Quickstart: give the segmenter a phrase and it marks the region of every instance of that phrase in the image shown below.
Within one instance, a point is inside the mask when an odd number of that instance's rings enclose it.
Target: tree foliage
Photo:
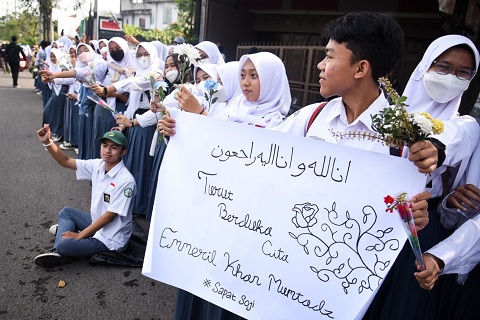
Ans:
[[[124,25],[123,27],[126,34],[133,35],[139,38],[141,37],[148,41],[158,40],[166,44],[170,44],[176,36],[183,36],[188,43],[194,43],[198,40],[194,34],[194,16],[195,0],[175,0],[177,4],[179,13],[178,14],[178,21],[161,30],[159,29],[143,29],[133,25]]]
[[[19,43],[32,45],[38,43],[39,26],[38,21],[38,17],[31,12],[25,9],[21,12],[17,12],[16,18],[11,14],[1,17],[0,18],[0,39],[10,40],[12,35],[17,35]]]

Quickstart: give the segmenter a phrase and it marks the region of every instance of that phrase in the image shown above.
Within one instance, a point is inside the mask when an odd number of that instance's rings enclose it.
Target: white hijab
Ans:
[[[151,71],[158,71],[158,62],[157,51],[155,47],[150,43],[146,42],[142,42],[137,45],[135,52],[135,57],[139,47],[143,47],[150,55],[150,60],[151,64],[147,68],[143,68],[138,62],[135,58],[136,71],[135,78],[143,77]],[[129,96],[128,107],[125,113],[125,116],[130,119],[134,118],[135,113],[139,108],[144,109],[149,109],[149,100],[147,95],[143,91],[139,91],[131,90]]]
[[[59,46],[59,47],[62,51],[67,52],[70,47],[73,43],[72,43],[71,39],[65,36],[62,36],[57,40],[56,41]]]
[[[94,52],[98,54],[100,54],[99,41],[97,40],[91,40],[90,42],[93,46]]]
[[[52,62],[49,55],[48,59],[49,71],[54,72],[61,72],[62,70],[59,64],[60,60],[64,58],[64,53],[61,49],[55,48],[51,48],[51,53],[53,53],[57,59],[57,63],[55,64]],[[55,82],[51,83],[48,83],[50,89],[55,90],[56,95],[58,95],[60,91],[62,85],[60,84],[55,84]]]
[[[225,90],[227,101],[227,106],[232,102],[236,96],[241,96],[242,92],[238,81],[239,76],[238,72],[239,68],[239,61],[232,61],[221,65],[216,65],[216,69],[219,77]]]
[[[260,92],[259,99],[254,102],[249,102],[243,94],[236,98],[230,104],[227,110],[227,114],[228,120],[268,128],[274,127],[284,120],[289,110],[291,103],[291,97],[289,85],[284,64],[277,56],[269,52],[261,52],[256,54],[246,55],[241,57],[237,71],[238,78],[238,84],[240,84],[240,77],[241,71],[246,61],[250,59],[255,67],[260,81]]]
[[[423,77],[431,66],[434,60],[438,58],[441,54],[452,47],[463,44],[467,45],[472,49],[475,59],[475,71],[477,71],[479,63],[479,53],[474,44],[470,39],[460,35],[447,35],[438,38],[431,43],[427,49],[421,61],[412,74],[405,88],[403,95],[407,97],[407,110],[409,113],[420,112],[427,112],[435,118],[442,120],[448,120],[454,118],[457,114],[462,96],[461,94],[447,103],[440,103],[433,100],[426,92],[423,82]]]
[[[64,52],[60,49],[56,48],[51,48],[51,54],[52,52],[55,56],[57,60],[57,63],[55,64],[51,61],[50,56],[48,57],[49,63],[49,70],[52,72],[58,72],[62,71],[58,63],[64,56]]]
[[[122,38],[118,37],[112,37],[108,42],[109,45],[112,41],[118,44],[121,48],[124,53],[124,58],[120,61],[118,62],[113,59],[110,54],[110,50],[108,51],[107,60],[108,62],[112,62],[118,66],[130,69],[134,69],[135,65],[135,60],[133,55],[130,49],[129,48],[127,41]]]
[[[135,59],[136,72],[135,76],[138,77],[143,76],[149,72],[152,71],[157,71],[158,69],[158,58],[157,51],[154,45],[148,42],[142,42],[137,45],[137,46],[135,50],[135,57],[136,55],[139,47],[142,46],[150,55],[150,63],[151,63],[149,67],[145,69],[141,67],[136,58]]]
[[[206,53],[209,59],[210,63],[220,65],[225,63],[225,62],[219,50],[217,45],[215,43],[208,41],[203,41],[194,46],[196,47],[195,48],[199,49]]]
[[[166,58],[169,54],[168,51],[168,47],[163,44],[162,42],[158,41],[152,41],[151,44],[153,44],[155,47],[156,48],[159,60],[163,61],[164,62]]]
[[[81,62],[78,58],[78,54],[79,56],[78,50],[81,46],[85,46],[92,54],[92,57],[90,61],[87,62],[91,62],[94,61],[96,57],[96,53],[95,52],[91,46],[85,43],[81,43],[77,45],[76,49],[77,59],[76,63],[75,68],[82,68],[87,66],[89,64]]]

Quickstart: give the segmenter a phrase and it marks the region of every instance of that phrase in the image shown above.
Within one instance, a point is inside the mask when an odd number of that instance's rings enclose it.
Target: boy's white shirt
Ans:
[[[308,137],[325,141],[332,143],[385,154],[389,154],[390,150],[388,146],[383,145],[382,142],[365,140],[356,138],[352,139],[337,139],[332,133],[346,133],[358,131],[365,131],[369,133],[375,133],[371,128],[371,115],[378,113],[386,107],[389,106],[388,102],[381,92],[376,100],[356,119],[352,123],[348,123],[344,104],[341,98],[336,98],[328,102],[323,108],[316,118],[307,132],[307,126],[313,113],[320,103],[311,104],[301,109],[287,118],[284,122],[271,129],[274,130],[300,136]]]

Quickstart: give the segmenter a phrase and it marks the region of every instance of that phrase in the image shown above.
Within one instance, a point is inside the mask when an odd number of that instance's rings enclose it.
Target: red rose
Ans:
[[[388,195],[389,196],[384,197],[384,200],[385,204],[392,204],[395,200],[392,196]]]

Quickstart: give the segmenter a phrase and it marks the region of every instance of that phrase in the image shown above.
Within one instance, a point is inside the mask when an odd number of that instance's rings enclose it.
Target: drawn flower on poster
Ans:
[[[320,281],[327,282],[334,278],[340,280],[344,293],[347,294],[352,287],[356,287],[359,294],[366,290],[374,290],[382,281],[384,272],[392,261],[388,260],[382,261],[380,256],[384,256],[385,251],[397,251],[400,247],[400,243],[397,239],[389,237],[394,228],[378,229],[374,226],[378,218],[376,212],[372,206],[367,205],[362,208],[359,220],[354,219],[347,210],[343,216],[337,212],[337,206],[334,201],[331,208],[324,208],[326,213],[320,217],[318,206],[309,202],[295,205],[291,210],[296,214],[292,217],[292,222],[296,229],[296,233],[289,232],[290,236],[302,247],[306,255],[312,255],[320,260],[317,266],[311,264],[310,269]]]

